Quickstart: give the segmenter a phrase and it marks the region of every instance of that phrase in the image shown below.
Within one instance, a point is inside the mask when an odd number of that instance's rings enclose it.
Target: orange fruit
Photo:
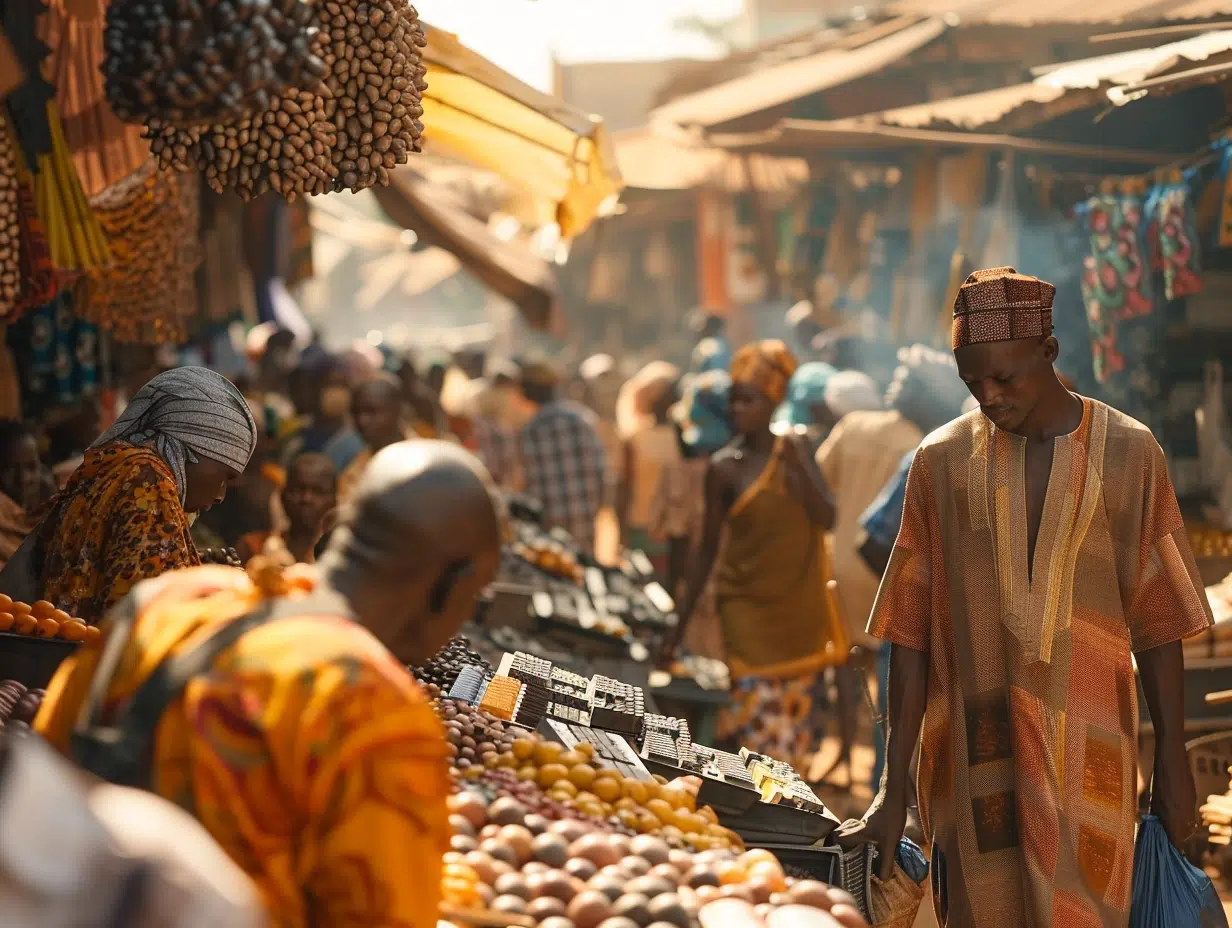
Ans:
[[[556,742],[546,741],[535,744],[533,752],[533,756],[535,763],[541,767],[556,763],[561,755],[565,753],[562,745]]]
[[[578,789],[569,779],[565,778],[556,781],[551,785],[550,794],[555,798],[563,797],[570,800],[578,795]]]
[[[58,623],[63,624],[73,618],[72,616],[60,609],[56,609],[51,616],[51,618],[55,619]]]
[[[646,803],[646,809],[656,816],[663,824],[670,824],[674,821],[675,811],[669,803],[662,799],[653,799]]]
[[[568,776],[568,770],[563,764],[555,763],[547,763],[539,768],[537,780],[538,784],[542,787],[547,788],[551,787],[559,781],[567,780]]]
[[[650,798],[644,782],[631,778],[626,778],[623,784],[624,795],[639,804],[645,804]]]
[[[778,859],[770,851],[763,848],[755,848],[749,850],[741,856],[741,862],[750,869],[757,864],[769,864],[778,867],[779,863]]]
[[[59,630],[59,624],[54,618],[48,617],[44,617],[37,620],[34,630],[34,634],[38,637],[47,638],[55,638]]]
[[[572,749],[588,760],[594,756],[595,750],[594,745],[588,742],[580,742]]]
[[[15,622],[15,616],[9,612],[0,612],[0,632],[6,632],[13,629]]]
[[[24,614],[30,614],[32,610],[29,605],[21,602],[13,602],[9,611],[16,616]]]
[[[502,768],[508,768],[512,769],[517,767],[517,759],[513,753],[508,751],[500,754],[498,758],[498,766]]]
[[[580,789],[589,789],[596,779],[596,770],[585,762],[574,766],[569,770],[568,775],[569,779],[574,785]]]
[[[443,870],[443,876],[447,879],[459,879],[473,884],[479,882],[479,875],[471,866],[465,863],[455,862],[453,863],[445,864]]]
[[[537,743],[532,739],[527,737],[525,738],[519,738],[512,743],[511,750],[513,756],[519,760],[527,760],[532,757]]]
[[[86,635],[84,641],[88,644],[98,644],[101,640],[101,631],[97,626],[87,625],[86,628]]]
[[[51,602],[44,600],[39,600],[32,605],[31,612],[38,618],[51,618],[56,611],[56,606]]]
[[[557,762],[569,767],[579,765],[587,762],[588,758],[576,751],[572,750],[563,753],[557,758]]]
[[[538,768],[528,765],[523,767],[519,768],[517,776],[520,781],[529,782],[533,782],[537,780],[538,774]]]
[[[725,886],[744,882],[748,874],[746,867],[738,861],[732,861],[724,861],[718,865],[717,874],[721,885]]]
[[[29,613],[24,613],[16,616],[14,631],[23,634],[32,634],[39,620]]]
[[[650,833],[657,832],[661,826],[659,819],[653,813],[648,810],[643,810],[637,815],[639,816],[637,830],[642,833]]]
[[[597,778],[591,785],[591,791],[601,800],[605,802],[614,802],[621,798],[622,794],[622,786],[619,780],[611,778]]]
[[[787,888],[785,875],[777,859],[773,864],[765,862],[759,862],[750,867],[748,872],[750,881],[763,880],[770,886],[772,892],[785,892]]]

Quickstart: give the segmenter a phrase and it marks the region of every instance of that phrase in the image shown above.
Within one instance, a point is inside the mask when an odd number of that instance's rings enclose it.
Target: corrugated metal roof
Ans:
[[[1174,19],[1198,19],[1232,14],[1232,0],[897,0],[888,7],[895,14],[945,17],[953,24],[970,24],[1033,25],[1050,23],[1083,24],[1137,22],[1155,22]]]
[[[1016,113],[1020,116],[1017,122],[1031,124],[1101,103],[1110,97],[1115,102],[1125,102],[1115,95],[1117,88],[1137,83],[1179,67],[1181,62],[1196,62],[1232,53],[1232,29],[1204,34],[1154,47],[1060,64],[1044,69],[1033,82],[886,111],[860,118],[867,122],[911,128],[932,128],[939,127],[973,130],[986,128],[996,124],[1004,131],[1015,131],[1024,127],[1005,125]]]
[[[1112,102],[1119,105],[1150,95],[1165,95],[1183,91],[1204,84],[1226,83],[1232,81],[1232,61],[1229,61],[1186,70],[1177,71],[1124,86],[1110,89],[1107,94]]]
[[[770,109],[866,75],[885,67],[938,38],[946,29],[945,24],[936,18],[922,21],[906,21],[903,27],[885,37],[856,48],[832,47],[810,56],[781,63],[673,100],[652,112],[652,120],[686,126],[715,127],[742,117]]]

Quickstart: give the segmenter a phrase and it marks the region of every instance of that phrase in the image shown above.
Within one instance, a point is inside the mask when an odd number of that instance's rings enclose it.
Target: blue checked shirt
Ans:
[[[908,473],[915,454],[914,449],[902,457],[898,470],[882,489],[878,495],[861,516],[860,523],[869,538],[882,547],[888,550],[894,547],[901,524],[903,512]]]
[[[525,478],[526,493],[542,502],[545,523],[549,528],[559,526],[565,529],[587,550],[593,550],[595,520],[602,505],[607,469],[606,453],[596,428],[594,416],[588,409],[567,401],[557,401],[544,406],[522,430],[518,438],[518,448]]]

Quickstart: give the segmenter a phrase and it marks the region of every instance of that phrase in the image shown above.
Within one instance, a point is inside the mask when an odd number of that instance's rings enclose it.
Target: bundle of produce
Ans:
[[[0,113],[0,319],[13,312],[20,296],[22,283],[20,257],[20,207],[15,159],[15,145],[6,118]]]
[[[55,268],[67,271],[88,271],[108,265],[111,258],[106,238],[85,196],[63,133],[56,105],[53,99],[46,104],[46,117],[51,140],[50,151],[38,155],[37,169],[33,171],[36,208],[48,241],[51,262]]]
[[[231,122],[267,108],[272,98],[290,89],[307,89],[316,84],[325,68],[314,52],[313,8],[300,0],[114,0],[107,6],[103,71],[107,98],[118,117],[131,123],[157,119],[165,125],[189,126]]]
[[[192,281],[201,259],[196,237],[199,219],[199,192],[197,176],[159,171],[156,162],[150,158],[136,173],[92,199],[92,207],[110,243],[114,262],[89,274],[78,311],[84,318],[110,331],[115,340],[133,343],[179,343],[187,337],[187,323],[197,310]]]
[[[37,714],[45,693],[43,689],[29,689],[17,680],[2,680],[0,684],[0,730],[9,733],[26,732]]]
[[[88,625],[82,619],[70,616],[48,601],[38,601],[32,605],[12,600],[8,595],[0,593],[0,632],[23,634],[44,638],[57,638],[74,642],[91,642],[99,640],[99,631],[97,627]]]
[[[288,91],[272,99],[268,107],[236,122],[183,130],[159,120],[149,120],[151,150],[163,165],[180,170],[200,169],[212,190],[233,189],[245,200],[271,189],[292,200],[301,195],[315,195],[347,189],[354,191],[389,182],[388,171],[421,149],[424,67],[419,49],[427,42],[414,7],[391,0],[330,0],[314,6],[326,75],[314,90]]]
[[[103,76],[105,0],[49,0],[46,13],[39,18],[38,34],[51,51],[43,69],[51,78],[66,140],[86,196],[92,197],[131,174],[149,158],[148,146],[143,137],[143,126],[121,122],[106,101]]]

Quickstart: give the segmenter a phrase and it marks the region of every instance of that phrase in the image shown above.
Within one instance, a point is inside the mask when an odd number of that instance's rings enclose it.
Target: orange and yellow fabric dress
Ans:
[[[1055,439],[1052,466],[1032,567],[1028,569],[1024,439],[997,429],[976,410],[927,437],[914,458],[907,484],[902,525],[869,625],[869,634],[930,655],[927,703],[920,752],[918,788],[922,826],[933,848],[934,885],[945,889],[934,902],[940,924],[958,928],[1044,927],[1109,928],[1128,925],[1137,812],[1137,735],[1139,712],[1132,655],[1200,633],[1212,620],[1161,450],[1146,427],[1105,405],[1085,398],[1083,419],[1076,432]]]
[[[154,743],[154,791],[190,811],[261,889],[275,928],[435,928],[442,862],[451,834],[445,802],[450,789],[443,729],[427,699],[403,666],[362,626],[338,615],[280,618],[247,632],[217,659],[211,674],[193,679],[160,720]],[[207,565],[163,577],[142,606],[105,705],[118,707],[166,658],[203,640],[227,622],[254,609],[260,599],[242,571]],[[64,751],[100,652],[95,646],[66,661],[52,682],[34,727]]]
[[[166,462],[149,448],[115,442],[86,451],[83,463],[75,470],[39,528],[43,544],[42,567],[43,597],[73,615],[96,623],[139,582],[175,569],[201,564],[173,474]]]
[[[733,504],[727,516],[726,542],[715,574],[715,596],[726,657],[732,676],[731,704],[719,713],[718,736],[789,763],[801,772],[808,770],[808,759],[821,739],[814,708],[823,669],[845,661],[849,643],[833,597],[826,588],[832,572],[823,529],[812,521],[784,484],[781,438],[764,470]]]

